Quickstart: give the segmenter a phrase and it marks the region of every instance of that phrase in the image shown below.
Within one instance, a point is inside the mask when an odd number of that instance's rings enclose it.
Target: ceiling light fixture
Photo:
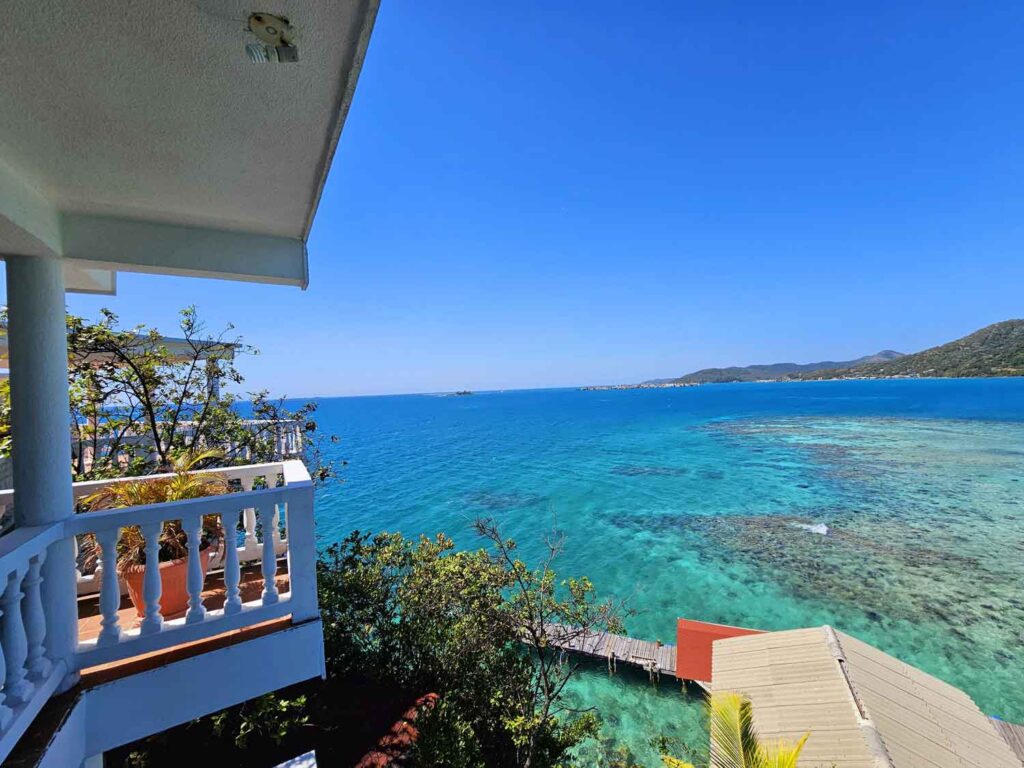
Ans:
[[[293,63],[298,62],[298,51],[295,44],[296,36],[294,29],[287,18],[263,12],[252,12],[248,19],[248,30],[259,39],[261,43],[247,43],[246,48],[249,59],[255,63],[268,63],[272,62]]]

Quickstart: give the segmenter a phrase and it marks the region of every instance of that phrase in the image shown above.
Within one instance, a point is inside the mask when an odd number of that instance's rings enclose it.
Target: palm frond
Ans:
[[[201,453],[184,453],[175,457],[173,464],[174,471],[171,475],[154,478],[141,477],[136,480],[114,483],[86,497],[82,500],[90,511],[147,505],[219,495],[231,492],[228,480],[223,474],[212,472],[195,473],[190,471],[196,464],[220,457],[223,453],[215,448]],[[120,571],[145,562],[145,540],[138,526],[130,525],[122,528],[117,547],[117,563]],[[178,519],[163,522],[159,540],[161,561],[180,559],[188,556],[187,535]],[[202,523],[204,543],[208,543],[224,536],[218,515],[204,515]],[[95,537],[90,534],[82,542],[87,563],[95,562],[99,549]]]
[[[200,465],[206,462],[223,459],[225,454],[223,450],[219,448],[211,448],[201,451],[183,451],[174,456],[172,462],[172,471],[176,473],[186,473],[195,469]]]
[[[710,725],[710,768],[796,768],[798,758],[809,736],[807,733],[794,744],[784,740],[762,743],[753,724],[753,708],[749,699],[739,693],[719,691],[712,694],[708,702]]]
[[[737,693],[722,691],[713,693],[708,703],[710,720],[710,768],[760,768],[758,761],[758,738],[753,725],[752,710],[749,700]]]
[[[800,754],[810,734],[804,734],[795,744],[781,740],[761,745],[762,761],[759,765],[763,768],[796,768]]]

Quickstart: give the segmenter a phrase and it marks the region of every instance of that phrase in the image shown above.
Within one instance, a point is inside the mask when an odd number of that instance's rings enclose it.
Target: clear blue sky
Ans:
[[[383,6],[310,242],[310,290],[122,274],[117,298],[69,297],[71,311],[88,314],[107,304],[130,322],[150,322],[169,333],[177,307],[194,302],[213,327],[230,321],[264,354],[242,363],[250,384],[293,396],[527,387],[637,381],[714,365],[849,358],[887,348],[913,352],[1002,319],[1024,316],[1024,80],[1021,55],[1024,6],[1016,2],[655,2],[495,3],[388,0]]]

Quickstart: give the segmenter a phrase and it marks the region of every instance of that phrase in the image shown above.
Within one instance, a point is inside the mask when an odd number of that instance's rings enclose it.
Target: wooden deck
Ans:
[[[997,731],[1004,740],[1011,748],[1020,760],[1024,763],[1024,725],[1017,724],[1004,721],[998,718],[990,718]]]
[[[676,647],[672,645],[604,632],[584,634],[577,630],[559,625],[551,625],[548,629],[549,644],[560,650],[607,661],[610,672],[615,672],[619,663],[635,667],[647,672],[654,681],[663,674],[676,678]]]

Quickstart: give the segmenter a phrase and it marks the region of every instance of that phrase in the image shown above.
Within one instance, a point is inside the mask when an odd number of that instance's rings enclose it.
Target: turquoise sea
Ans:
[[[493,516],[528,556],[539,553],[542,535],[554,525],[568,536],[560,573],[591,576],[601,594],[629,599],[638,613],[626,623],[632,635],[673,642],[676,616],[769,629],[832,624],[966,690],[988,714],[1024,722],[1024,379],[988,379],[713,385],[682,389],[615,391],[536,390],[477,394],[469,397],[411,396],[323,399],[317,416],[323,430],[342,437],[330,450],[348,463],[339,482],[318,491],[318,535],[325,544],[356,528],[421,533],[449,532],[463,548],[478,545],[468,523],[478,514]],[[572,691],[581,704],[598,706],[609,738],[625,744],[645,766],[658,763],[649,738],[662,734],[680,742],[704,742],[699,700],[670,682],[653,689],[644,676],[620,674],[610,679],[599,663],[585,673]]]

